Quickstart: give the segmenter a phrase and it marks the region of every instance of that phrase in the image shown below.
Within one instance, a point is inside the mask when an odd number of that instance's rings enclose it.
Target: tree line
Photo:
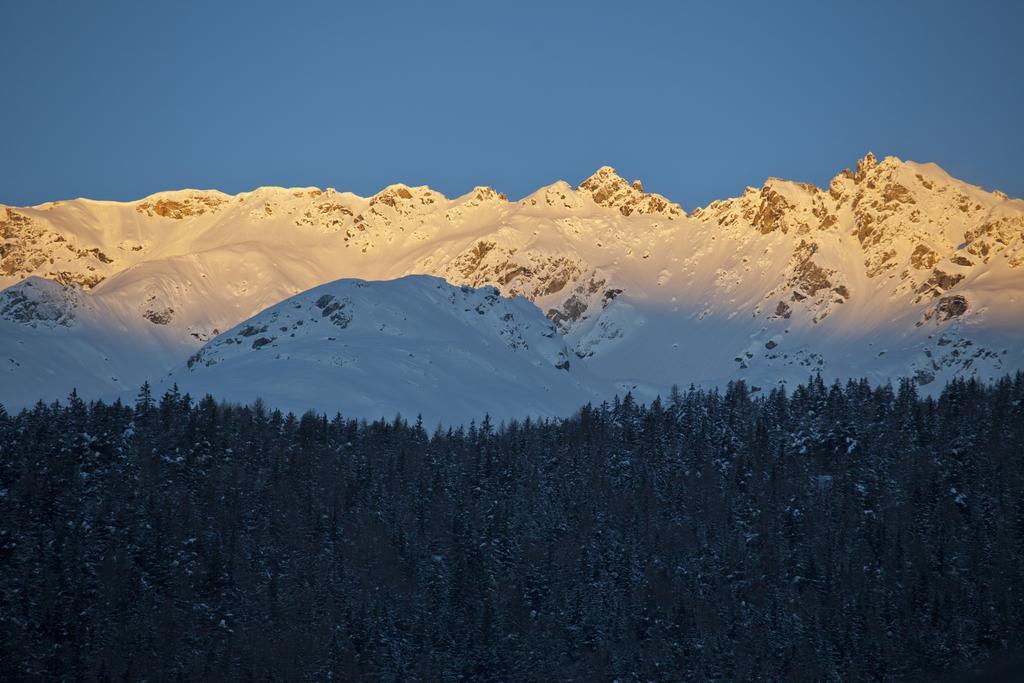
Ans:
[[[863,380],[828,386],[817,376],[795,389],[753,393],[740,381],[722,391],[691,388],[641,406],[629,395],[562,419],[432,428],[400,418],[372,422],[219,403],[208,396],[197,401],[175,389],[155,398],[145,385],[133,405],[69,399],[9,414],[0,408],[0,678],[86,680],[906,680],[974,670],[1020,651],[1024,618],[1024,373],[989,383],[956,379],[936,398],[919,396],[912,381],[876,387]]]

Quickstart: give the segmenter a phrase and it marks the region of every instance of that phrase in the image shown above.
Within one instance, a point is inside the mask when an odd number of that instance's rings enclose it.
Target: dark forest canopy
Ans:
[[[641,407],[629,396],[561,420],[479,424],[428,433],[420,424],[292,415],[168,393],[155,401],[145,389],[134,406],[66,401],[0,417],[0,678],[122,679],[647,680],[714,679],[860,680],[933,678],[941,673],[974,671],[1020,651],[1024,620],[1024,373],[989,384],[956,380],[936,399],[918,397],[912,383],[874,387],[863,381],[828,387],[818,377],[792,391],[753,396],[741,382],[722,392],[689,390]]]

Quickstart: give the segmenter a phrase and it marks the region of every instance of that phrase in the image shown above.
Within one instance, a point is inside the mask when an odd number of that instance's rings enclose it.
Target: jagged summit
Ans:
[[[15,406],[29,384],[48,399],[67,395],[72,377],[81,391],[137,385],[166,371],[247,318],[308,289],[343,277],[385,281],[408,275],[437,275],[456,285],[497,287],[502,296],[522,296],[553,324],[577,362],[598,375],[604,386],[652,397],[672,382],[718,382],[741,377],[760,386],[804,379],[812,368],[834,377],[871,373],[883,379],[913,372],[922,385],[961,375],[985,376],[1024,365],[1024,202],[962,182],[934,165],[868,154],[824,187],[775,178],[686,215],[680,206],[603,166],[576,186],[559,180],[514,203],[485,185],[450,199],[426,186],[390,185],[370,197],[321,188],[263,188],[234,195],[198,190],[165,191],[134,202],[66,202],[26,208],[0,207],[0,289],[0,370],[0,401]],[[246,350],[261,367],[271,352],[282,353],[306,332],[267,327],[279,347],[221,344],[219,350]],[[389,327],[366,329],[368,337],[399,326],[393,315]]]
[[[874,154],[869,150],[866,155],[856,163],[855,178],[858,182],[863,179],[866,175],[877,167],[878,163]]]
[[[404,183],[394,183],[367,197],[333,188],[262,186],[235,194],[229,194],[216,189],[185,189],[159,191],[137,200],[121,201],[82,198],[47,202],[31,207],[10,207],[0,204],[0,208],[50,210],[68,203],[81,202],[109,206],[130,206],[149,216],[178,219],[216,212],[217,208],[232,203],[248,201],[268,201],[272,203],[314,199],[326,195],[392,206],[402,203],[423,205],[450,202],[486,201],[491,198],[507,201],[506,194],[487,186],[476,186],[469,192],[452,199],[427,185],[411,186]],[[587,194],[599,205],[620,210],[625,215],[638,214],[664,214],[670,217],[685,215],[680,205],[661,195],[645,192],[641,180],[626,181],[611,165],[603,165],[574,188],[563,180],[541,188],[525,199],[549,193],[563,194],[568,190]],[[848,179],[858,183],[869,181],[874,174],[903,169],[947,182],[962,183],[934,163],[917,163],[889,155],[880,160],[869,150],[854,166],[854,170],[844,169],[833,178],[832,184]],[[744,193],[761,192],[765,187],[796,186],[811,192],[818,188],[812,184],[771,176],[759,187],[747,187]],[[731,200],[727,198],[713,201],[708,206],[695,208],[693,213],[699,213],[712,205]],[[991,194],[1014,201],[996,189]],[[557,203],[575,207],[572,200]]]
[[[446,196],[425,185],[413,187],[400,183],[390,185],[374,195],[370,199],[371,205],[378,204],[384,204],[396,208],[400,205],[429,205],[448,200]]]
[[[599,185],[608,182],[612,182],[616,183],[621,182],[625,183],[625,179],[620,176],[615,168],[609,165],[603,165],[596,170],[593,174],[579,184],[578,188],[583,189],[591,185]]]
[[[478,205],[483,202],[494,201],[505,203],[509,202],[506,193],[496,191],[495,189],[489,186],[475,186],[472,190],[454,199],[455,203],[464,203],[474,205]]]
[[[602,166],[595,173],[579,184],[577,190],[588,193],[598,205],[617,209],[625,216],[635,214],[660,214],[670,219],[686,215],[681,206],[657,194],[644,192],[642,184],[638,179],[630,183],[620,176],[612,166]]]

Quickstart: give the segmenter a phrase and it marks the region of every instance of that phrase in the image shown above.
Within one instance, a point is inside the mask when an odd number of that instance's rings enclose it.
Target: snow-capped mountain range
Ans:
[[[762,390],[821,372],[827,379],[866,376],[876,381],[911,375],[928,392],[953,376],[992,377],[1024,367],[1024,202],[959,181],[937,166],[869,155],[822,187],[770,178],[763,186],[691,211],[603,167],[575,188],[560,180],[516,202],[485,186],[452,200],[426,187],[390,186],[371,197],[314,188],[263,188],[236,195],[194,190],[163,192],[135,202],[76,200],[0,209],[0,348],[0,402],[9,408],[65,396],[74,386],[88,398],[122,395],[148,380],[241,400],[260,394],[267,402],[296,410],[311,407],[376,417],[398,410],[450,421],[491,414],[559,414],[582,402],[631,391],[647,399],[677,383],[712,385],[739,378]],[[324,311],[341,301],[352,323],[339,328]]]

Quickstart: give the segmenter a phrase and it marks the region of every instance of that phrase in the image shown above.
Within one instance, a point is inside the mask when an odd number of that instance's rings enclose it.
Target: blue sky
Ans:
[[[0,84],[0,202],[19,205],[79,196],[127,200],[165,189],[200,186],[235,192],[261,185],[318,185],[370,194],[390,183],[427,184],[451,196],[485,183],[516,198],[559,178],[577,183],[604,163],[691,208],[777,176],[821,184],[868,151],[937,163],[965,180],[1024,197],[1024,43],[1022,2],[597,2],[80,2],[37,1],[0,3]]]

